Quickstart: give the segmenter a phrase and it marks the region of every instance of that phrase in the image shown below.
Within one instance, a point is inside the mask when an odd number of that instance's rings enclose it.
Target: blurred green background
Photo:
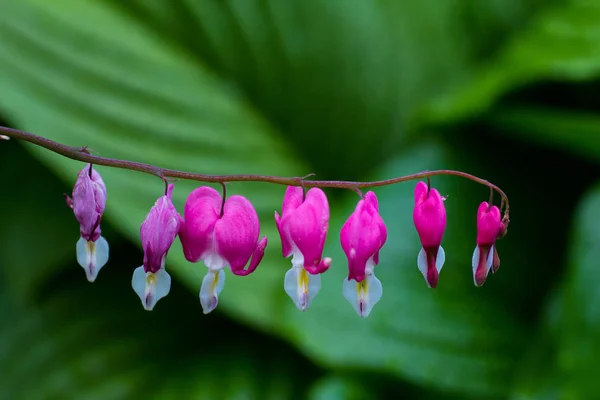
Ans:
[[[255,204],[270,242],[262,265],[249,277],[229,276],[217,311],[204,317],[196,294],[206,267],[184,261],[178,240],[168,258],[168,268],[175,278],[172,291],[151,313],[145,312],[130,285],[131,273],[142,261],[138,238],[140,222],[164,188],[159,179],[138,173],[99,167],[109,192],[103,231],[111,246],[111,259],[91,285],[74,259],[79,227],[63,199],[82,164],[13,140],[0,143],[0,169],[3,178],[0,205],[0,399],[381,399],[595,399],[600,390],[600,185],[600,1],[596,0],[195,0],[0,0],[0,121],[73,146],[87,145],[103,156],[146,162],[165,167],[214,174],[254,173],[301,176],[314,171],[319,179],[381,179],[436,168],[462,169],[498,184],[510,196],[512,222],[507,237],[497,244],[503,267],[481,288],[473,287],[471,269],[477,205],[488,198],[487,188],[455,177],[437,177],[431,181],[447,198],[448,224],[443,244],[448,257],[437,290],[428,289],[415,264],[420,244],[412,223],[412,182],[375,190],[390,234],[378,268],[385,294],[368,319],[361,320],[341,295],[341,282],[347,272],[338,231],[358,199],[353,192],[329,191],[332,216],[325,255],[335,260],[309,312],[300,313],[283,291],[283,277],[290,263],[282,258],[272,213],[280,208],[285,187],[256,183],[230,183],[229,192],[243,194]],[[180,211],[195,183],[178,182],[173,200]]]

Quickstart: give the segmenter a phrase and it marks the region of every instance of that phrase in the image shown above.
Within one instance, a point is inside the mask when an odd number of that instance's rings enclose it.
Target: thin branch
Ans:
[[[142,163],[95,156],[89,153],[87,146],[81,147],[67,146],[43,137],[15,129],[0,126],[0,134],[25,141],[47,149],[53,152],[74,160],[106,166],[137,171],[156,176],[162,179],[171,178],[177,178],[210,183],[240,182],[245,181],[270,183],[291,186],[296,186],[330,188],[340,188],[352,190],[384,186],[407,181],[428,178],[439,175],[450,175],[465,178],[488,187],[497,192],[501,197],[506,208],[504,213],[508,213],[509,207],[508,197],[499,187],[483,179],[464,172],[452,170],[440,170],[426,171],[389,179],[376,181],[364,181],[304,180],[297,177],[285,177],[249,174],[223,175],[216,175],[200,174],[162,168]]]

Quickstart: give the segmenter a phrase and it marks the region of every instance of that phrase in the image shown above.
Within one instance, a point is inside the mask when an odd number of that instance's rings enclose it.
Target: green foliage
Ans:
[[[486,111],[503,95],[513,90],[542,80],[583,81],[596,77],[600,72],[600,50],[597,45],[600,35],[600,29],[597,22],[600,17],[600,2],[587,0],[567,0],[551,6],[537,14],[526,28],[494,56],[491,62],[486,62],[479,70],[474,79],[455,93],[440,98],[433,102],[425,114],[426,118],[439,122],[453,122]]]
[[[290,260],[283,260],[272,213],[280,208],[284,187],[252,183],[230,183],[228,192],[246,195],[257,208],[269,245],[259,269],[247,278],[229,276],[217,312],[203,317],[196,297],[205,268],[185,261],[178,241],[169,255],[168,266],[175,279],[173,290],[152,313],[144,312],[130,286],[131,274],[143,258],[138,248],[139,224],[164,187],[157,178],[129,171],[100,168],[109,192],[103,234],[111,243],[111,260],[91,286],[73,257],[78,227],[61,194],[71,189],[79,163],[16,142],[0,143],[0,163],[4,190],[0,200],[0,356],[11,368],[0,375],[0,398],[276,398],[351,399],[401,393],[411,398],[510,398],[514,399],[591,398],[597,393],[595,355],[600,349],[595,265],[600,237],[596,222],[600,191],[585,192],[599,176],[598,102],[592,98],[600,75],[599,31],[600,4],[588,0],[384,1],[172,0],[86,1],[0,0],[0,114],[15,126],[73,146],[86,145],[103,156],[145,162],[169,168],[216,174],[247,173],[293,176],[316,172],[318,178],[377,180],[428,169],[448,168],[469,171],[500,185],[511,198],[512,221],[507,238],[498,243],[503,267],[481,288],[473,287],[470,261],[475,242],[475,209],[489,197],[486,189],[455,177],[437,178],[432,182],[447,198],[448,226],[443,244],[448,257],[437,290],[428,289],[415,264],[420,245],[411,220],[413,183],[376,189],[389,234],[378,269],[385,293],[369,318],[361,321],[341,295],[341,282],[347,272],[338,231],[358,200],[353,192],[328,191],[332,215],[325,254],[335,260],[309,312],[301,314],[283,292],[282,282]],[[177,182],[173,199],[178,210],[197,183]]]

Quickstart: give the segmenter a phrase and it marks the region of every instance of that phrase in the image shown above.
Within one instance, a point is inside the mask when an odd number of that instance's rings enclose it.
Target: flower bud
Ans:
[[[475,248],[472,259],[473,275],[474,283],[477,287],[483,285],[491,268],[494,272],[500,267],[500,261],[495,246],[496,239],[505,233],[505,226],[501,220],[500,211],[497,206],[491,206],[486,202],[482,202],[478,208],[477,217],[477,245]]]
[[[106,187],[99,173],[94,168],[89,164],[79,172],[72,194],[72,198],[65,195],[68,206],[73,209],[76,218],[80,225],[80,238],[76,246],[77,258],[78,262],[85,270],[88,281],[94,282],[100,269],[107,263],[109,254],[109,247],[107,242],[101,235],[100,224],[106,204]]]
[[[443,200],[439,192],[435,189],[431,189],[423,182],[418,182],[415,188],[414,194],[415,204],[413,212],[413,218],[414,224],[419,236],[422,246],[417,258],[417,264],[426,281],[428,287],[433,288],[437,286],[439,275],[445,260],[445,252],[441,245],[442,239],[446,225],[446,212]]]
[[[180,217],[172,201],[173,184],[168,184],[165,194],[158,199],[150,210],[140,228],[140,234],[144,256],[143,265],[135,269],[132,280],[132,287],[141,300],[144,307],[148,311],[152,310],[158,301],[170,292],[171,278],[164,268],[168,252],[180,229]]]

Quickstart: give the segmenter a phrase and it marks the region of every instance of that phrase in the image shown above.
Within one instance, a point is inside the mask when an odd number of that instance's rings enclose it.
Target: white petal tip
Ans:
[[[145,310],[152,311],[156,305],[157,302],[169,293],[171,284],[171,276],[162,268],[155,273],[149,272],[145,272],[143,267],[139,267],[135,269],[132,280],[132,287],[140,299]]]
[[[346,278],[343,282],[343,295],[350,303],[359,316],[365,318],[369,316],[374,306],[382,297],[382,286],[380,281],[373,275],[367,275],[362,282],[350,281]]]
[[[293,266],[286,274],[284,280],[284,289],[299,310],[304,312],[308,310],[313,300],[321,289],[321,278],[320,274],[311,275],[301,266]]]
[[[206,314],[205,315],[210,313],[216,309],[218,305],[218,297],[214,296],[212,298],[206,299],[204,302],[201,298],[201,303],[203,314]]]
[[[91,268],[89,267],[85,269],[87,281],[91,283],[95,282],[95,281],[97,277],[97,271],[93,268]]]
[[[199,295],[201,306],[204,314],[208,314],[217,308],[218,304],[218,297],[223,289],[225,281],[225,273],[223,269],[215,271],[216,270],[209,269],[209,270],[203,279]]]
[[[101,268],[107,263],[109,255],[109,247],[107,241],[102,237],[95,241],[88,241],[82,238],[79,239],[76,245],[76,250],[77,260],[79,264],[85,271],[87,280],[94,283]]]

